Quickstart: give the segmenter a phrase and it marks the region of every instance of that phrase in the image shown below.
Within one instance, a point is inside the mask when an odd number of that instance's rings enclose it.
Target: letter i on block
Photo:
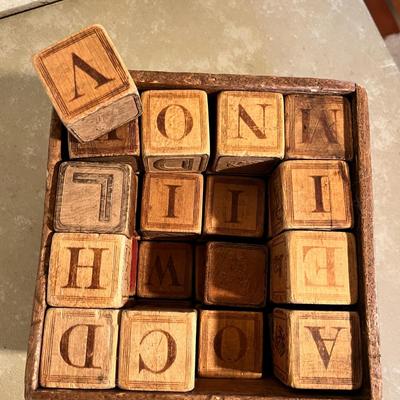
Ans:
[[[275,303],[320,304],[354,304],[357,300],[357,273],[355,239],[351,233],[341,232],[305,231],[291,231],[282,233],[269,241],[270,257],[270,299]]]
[[[103,163],[65,162],[60,165],[55,209],[54,226],[57,232],[119,233],[129,236],[134,235],[137,191],[137,177],[133,172],[130,165],[119,163]]]
[[[261,312],[237,311],[222,311],[200,310],[200,317],[198,371],[199,376],[204,377],[235,378],[261,378],[262,374],[263,332],[263,315]]]
[[[362,376],[361,339],[358,314],[354,312],[328,311],[299,311],[279,309],[275,309],[273,313],[272,345],[274,374],[284,383],[294,388],[309,389],[329,389],[346,390],[357,389],[361,386]]]
[[[285,143],[286,149],[285,154],[285,158],[290,159],[335,159],[350,160],[353,154],[351,120],[350,102],[345,97],[339,96],[304,95],[296,94],[286,96],[285,101],[285,128],[286,138]]]
[[[119,354],[118,387],[129,390],[162,391],[188,392],[194,388],[195,366],[196,332],[197,311],[193,310],[163,310],[139,309],[126,310],[122,312]]]
[[[235,91],[226,91],[219,94],[217,100],[217,137],[216,154],[212,168],[214,172],[260,174],[269,172],[275,163],[284,157],[284,124],[283,95],[278,93]]]
[[[67,388],[75,389],[79,388],[86,389],[107,389],[115,387],[116,364],[118,333],[118,319],[119,311],[71,308],[52,308],[47,311],[45,319],[40,368],[40,384],[44,387]]]
[[[294,229],[316,229],[327,230],[351,228],[353,223],[352,199],[348,166],[344,161],[299,161],[283,161],[273,173],[269,181],[269,191],[268,195],[269,207],[269,236],[274,236],[283,230]]]
[[[207,96],[206,92],[198,90],[155,90],[142,93],[143,110],[142,123],[142,143],[143,159],[145,170],[151,172],[166,172],[170,171],[185,172],[200,172],[206,169],[210,153],[210,147],[208,113]]]
[[[93,234],[77,233],[55,233],[52,239],[47,294],[47,301],[49,305],[56,306],[94,308],[115,308],[122,307],[128,299],[131,279],[131,246],[132,240],[122,235]]]
[[[141,112],[140,99],[135,84],[103,27],[97,25],[93,25],[47,48],[34,56],[33,63],[44,86],[60,118],[64,124],[76,137],[80,141],[85,142],[93,140],[122,125],[138,117]]]

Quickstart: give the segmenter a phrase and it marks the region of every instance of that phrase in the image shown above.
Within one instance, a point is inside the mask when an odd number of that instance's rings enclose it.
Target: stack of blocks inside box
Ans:
[[[294,388],[321,389],[355,389],[361,386],[361,359],[359,318],[351,306],[357,302],[356,242],[353,233],[351,184],[347,162],[352,156],[351,108],[346,97],[263,92],[223,91],[211,99],[203,90],[151,90],[140,93],[142,106],[134,83],[102,27],[93,26],[43,51],[35,59],[35,65],[62,121],[68,129],[68,160],[60,165],[47,282],[47,308],[41,354],[40,383],[43,387],[141,390],[188,392],[195,387],[195,377],[254,379],[273,373],[281,382]]]

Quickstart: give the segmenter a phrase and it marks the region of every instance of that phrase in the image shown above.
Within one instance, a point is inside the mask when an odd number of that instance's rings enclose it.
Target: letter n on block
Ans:
[[[47,311],[45,320],[40,369],[40,384],[45,387],[95,389],[106,389],[115,387],[116,362],[118,333],[118,317],[119,311],[87,309],[53,308]]]
[[[198,376],[205,377],[236,378],[261,378],[262,372],[263,337],[263,316],[262,312],[222,311],[200,310],[200,322],[198,368]]]
[[[47,303],[53,306],[95,308],[115,308],[122,307],[128,299],[131,280],[131,245],[132,241],[123,235],[92,234],[76,233],[55,233],[52,239],[47,294]]]
[[[199,235],[201,230],[203,192],[203,176],[200,174],[188,174],[170,173],[168,174],[158,173],[145,174],[143,188],[140,226],[142,235],[146,238],[176,236],[187,237]]]
[[[195,310],[164,310],[138,309],[122,311],[120,343],[119,354],[118,387],[129,390],[166,391],[186,392],[194,389],[196,336],[196,328],[197,314]]]
[[[55,210],[54,226],[57,232],[118,233],[124,234],[131,237],[134,233],[137,190],[137,178],[134,174],[130,165],[119,163],[100,163],[66,162],[60,165]]]
[[[149,172],[200,172],[206,169],[210,153],[210,147],[208,113],[207,96],[206,92],[198,90],[155,90],[142,93],[143,110],[142,123],[142,140],[143,158],[145,170]]]
[[[294,229],[318,229],[327,230],[352,228],[353,222],[352,200],[348,165],[343,161],[287,161],[280,164],[270,178],[268,199],[269,203],[269,236],[274,236],[283,230]]]
[[[128,71],[123,63],[105,30],[100,25],[93,25],[47,48],[34,56],[33,63],[52,102],[60,118],[68,129],[76,136],[79,141],[86,142],[93,140],[122,125],[138,117],[141,112],[141,106],[137,89]]]
[[[319,311],[299,311],[279,309],[275,309],[273,313],[272,345],[274,374],[284,383],[294,388],[309,389],[329,389],[346,390],[357,389],[361,386],[362,374],[361,341],[358,313],[353,312]]]
[[[270,171],[274,164],[284,157],[284,143],[283,98],[282,94],[263,92],[228,91],[219,93],[217,103],[217,139],[216,154],[212,171],[238,174],[243,173],[262,174]]]

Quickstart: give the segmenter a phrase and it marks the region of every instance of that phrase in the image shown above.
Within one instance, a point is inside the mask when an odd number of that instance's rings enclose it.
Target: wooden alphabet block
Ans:
[[[119,311],[115,310],[52,308],[47,311],[45,320],[40,369],[40,385],[46,387],[81,389],[106,389],[115,387],[116,363],[118,335],[118,319]]]
[[[262,237],[264,230],[265,194],[265,184],[264,180],[256,178],[225,176],[216,176],[207,176],[206,187],[204,233],[210,235],[240,236],[257,238]]]
[[[237,378],[261,378],[262,374],[263,332],[263,314],[260,312],[238,311],[222,311],[200,310],[200,323],[198,353],[198,374],[202,377]]]
[[[119,233],[129,236],[134,234],[137,190],[137,178],[134,174],[130,165],[119,163],[63,162],[59,169],[58,183],[55,210],[54,224],[55,230],[59,232]]]
[[[294,159],[334,159],[351,160],[353,153],[350,103],[345,97],[339,96],[304,95],[296,94],[292,94],[285,97],[285,117],[286,147],[285,158]]]
[[[269,242],[270,256],[270,291],[271,301],[278,303],[315,304],[354,304],[357,300],[357,272],[355,238],[351,233],[341,232],[294,231],[289,231],[276,236]]]
[[[140,155],[140,147],[138,121],[134,120],[127,124],[113,130],[95,140],[88,142],[80,142],[70,133],[68,133],[68,145],[69,155],[71,159],[93,160],[114,161],[126,162],[130,164],[135,172],[139,170],[141,164]]]
[[[131,280],[131,240],[123,235],[93,234],[79,233],[55,233],[52,239],[47,292],[47,303],[52,306],[94,308],[118,308],[123,306],[128,299]]]
[[[80,141],[85,142],[93,140],[127,123],[140,115],[141,111],[140,99],[135,84],[103,27],[99,25],[93,25],[47,48],[34,56],[33,61],[34,66],[60,118],[64,124],[76,137]]]
[[[276,162],[284,157],[284,124],[283,95],[278,93],[239,91],[225,91],[219,93],[217,100],[217,135],[216,154],[213,165],[213,171],[218,172],[223,171],[227,173],[268,173]]]
[[[119,354],[118,387],[129,390],[186,392],[194,389],[195,365],[196,333],[197,314],[195,310],[139,309],[127,310],[122,312],[120,343]]]
[[[196,286],[199,300],[205,304],[214,305],[222,305],[236,307],[264,307],[266,299],[267,277],[267,264],[268,262],[266,246],[258,245],[217,242],[210,242],[201,248],[198,248],[198,253],[202,249],[206,255],[197,257],[198,264],[196,264],[197,277]]]
[[[203,193],[203,177],[201,174],[159,173],[149,173],[144,176],[140,225],[142,235],[147,238],[169,236],[180,236],[184,237],[198,235],[201,233]]]
[[[210,153],[210,147],[208,113],[207,96],[206,92],[199,90],[153,90],[142,93],[143,112],[142,121],[142,145],[144,166],[146,171],[153,172],[168,172],[172,171],[185,172],[200,172],[206,169]]]
[[[192,293],[193,246],[189,243],[175,242],[140,241],[138,274],[137,293],[138,297],[159,298],[170,298],[174,299],[189,298]]]
[[[294,388],[311,389],[337,389],[344,390],[357,389],[361,386],[362,374],[361,343],[360,330],[358,314],[354,312],[332,311],[302,311],[275,309],[273,313],[273,322],[272,342],[274,374],[284,383]]]
[[[351,228],[353,223],[352,210],[352,201],[349,172],[347,164],[343,161],[287,161],[280,164],[270,178],[268,199],[269,203],[269,235],[274,236],[283,230],[292,229],[321,229],[330,230]]]

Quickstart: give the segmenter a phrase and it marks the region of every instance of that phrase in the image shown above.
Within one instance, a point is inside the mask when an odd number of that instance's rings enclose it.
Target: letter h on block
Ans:
[[[134,235],[137,188],[137,178],[133,173],[130,165],[117,163],[100,163],[67,162],[60,164],[55,210],[54,227],[57,232],[119,233],[129,236]]]
[[[155,90],[142,93],[143,110],[142,123],[142,143],[143,159],[145,170],[151,172],[200,172],[206,169],[210,153],[210,147],[207,96],[206,92],[198,90]]]
[[[140,99],[135,84],[103,27],[97,25],[93,25],[47,48],[34,56],[33,63],[46,90],[60,118],[64,124],[76,137],[81,142],[91,141],[122,125],[127,123],[140,115],[141,111]]]

